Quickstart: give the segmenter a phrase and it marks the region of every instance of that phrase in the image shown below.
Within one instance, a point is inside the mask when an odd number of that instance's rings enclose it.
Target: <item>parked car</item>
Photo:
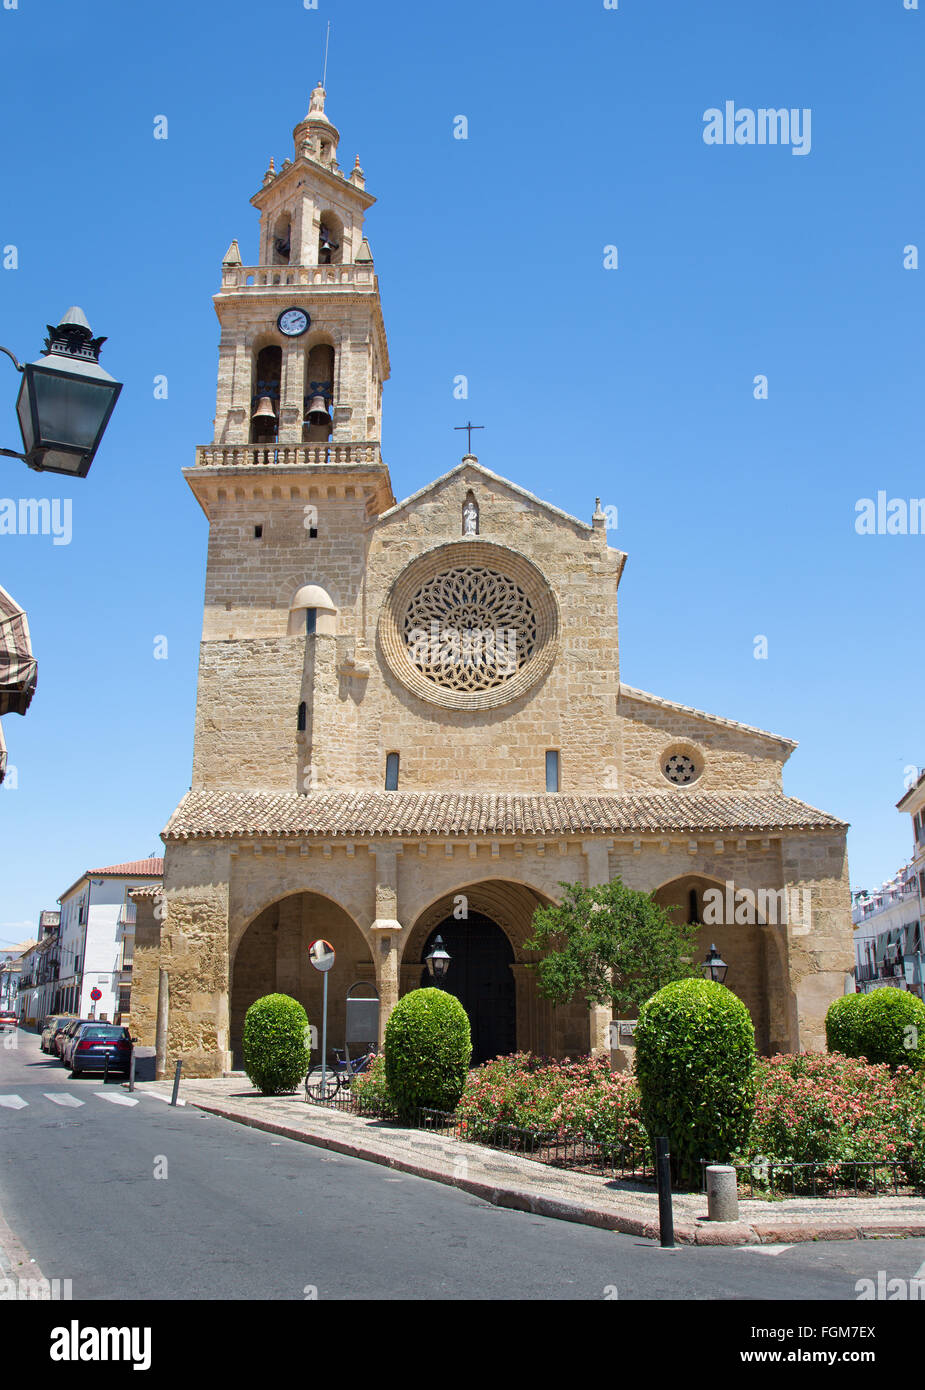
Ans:
[[[129,1072],[132,1049],[132,1040],[127,1028],[107,1023],[91,1022],[82,1024],[72,1033],[68,1030],[69,1034],[62,1056],[65,1066],[70,1066],[72,1077],[86,1071]]]
[[[15,1030],[18,1026],[18,1018],[14,1011],[4,1010],[0,1012],[0,1031],[7,1030]]]
[[[74,1016],[67,1014],[54,1014],[46,1017],[41,1034],[41,1052],[48,1054],[53,1053],[53,1039],[58,1028],[71,1021]]]
[[[66,1043],[79,1026],[92,1020],[72,1017],[64,1019],[53,1037],[53,1050],[62,1062],[64,1061],[64,1050]]]

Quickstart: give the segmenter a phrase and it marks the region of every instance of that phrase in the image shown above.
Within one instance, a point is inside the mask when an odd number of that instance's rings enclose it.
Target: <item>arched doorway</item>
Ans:
[[[469,1017],[472,1036],[472,1063],[477,1064],[498,1056],[508,1055],[516,1050],[516,1023],[515,980],[511,968],[515,958],[513,948],[504,931],[487,916],[471,910],[465,920],[447,917],[429,933],[422,952],[421,986],[433,984],[424,962],[439,934],[452,961],[441,987],[459,999]]]

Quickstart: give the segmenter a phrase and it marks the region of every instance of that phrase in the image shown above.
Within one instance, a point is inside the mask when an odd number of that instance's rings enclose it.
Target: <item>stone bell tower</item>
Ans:
[[[309,765],[317,787],[329,781],[320,748],[331,746],[344,722],[335,718],[338,683],[364,671],[369,654],[362,645],[362,600],[369,522],[395,501],[380,450],[382,388],[389,375],[388,350],[376,276],[363,221],[372,203],[358,159],[348,175],[337,164],[339,133],[325,113],[325,93],[320,84],[312,93],[309,111],[293,130],[294,150],[277,171],[272,160],[251,203],[260,213],[258,264],[244,265],[237,240],[232,241],[222,263],[221,289],[213,300],[221,327],[214,439],[196,450],[196,466],[183,471],[210,524],[192,785],[306,792]]]
[[[309,112],[293,131],[294,158],[286,158],[278,171],[272,158],[260,189],[250,201],[260,211],[259,265],[243,266],[237,239],[231,243],[223,261],[221,290],[213,299],[222,330],[214,440],[218,444],[352,443],[379,448],[383,382],[389,377],[388,349],[371,252],[364,234],[364,215],[376,200],[365,191],[365,178],[357,157],[353,170],[345,176],[336,160],[340,135],[324,111],[325,93],[319,84],[312,93]]]

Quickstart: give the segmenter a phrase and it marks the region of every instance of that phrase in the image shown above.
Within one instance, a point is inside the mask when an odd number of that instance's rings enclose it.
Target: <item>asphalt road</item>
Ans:
[[[91,1076],[72,1080],[60,1064],[41,1055],[38,1037],[20,1030],[14,1047],[0,1045],[0,1212],[48,1279],[71,1279],[73,1299],[282,1300],[365,1298],[380,1300],[456,1299],[509,1300],[699,1299],[856,1300],[855,1282],[863,1277],[911,1278],[925,1262],[925,1240],[819,1243],[756,1249],[686,1248],[668,1254],[649,1241],[495,1207],[454,1189],[225,1121],[189,1107],[175,1109],[147,1094],[129,1098],[119,1083]]]

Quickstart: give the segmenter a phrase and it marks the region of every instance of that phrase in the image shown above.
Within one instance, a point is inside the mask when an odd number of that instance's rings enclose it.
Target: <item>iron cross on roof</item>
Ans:
[[[467,454],[471,455],[471,433],[473,429],[483,429],[486,427],[474,425],[470,421],[466,425],[453,428],[457,430],[468,430]]]

